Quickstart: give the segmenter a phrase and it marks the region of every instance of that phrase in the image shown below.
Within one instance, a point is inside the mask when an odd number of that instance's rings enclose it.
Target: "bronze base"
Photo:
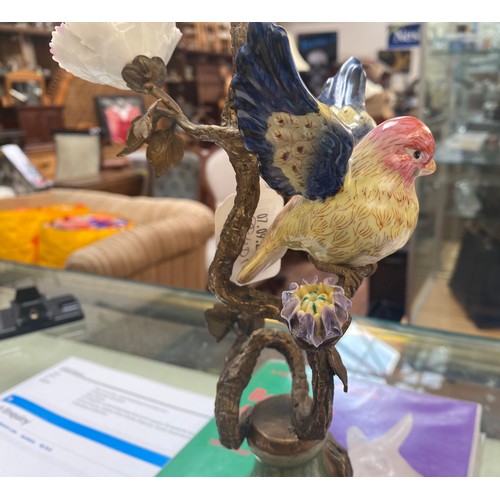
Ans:
[[[333,437],[329,432],[323,440],[301,440],[295,432],[291,418],[292,412],[292,400],[289,393],[272,397],[256,405],[252,412],[249,432],[247,436],[248,443],[256,458],[252,476],[299,476],[303,477],[324,476],[344,477],[353,475],[352,467],[346,451]]]

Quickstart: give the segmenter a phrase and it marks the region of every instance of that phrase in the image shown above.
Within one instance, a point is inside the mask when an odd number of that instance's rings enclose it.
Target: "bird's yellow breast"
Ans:
[[[349,181],[341,192],[321,203],[300,199],[281,228],[289,247],[306,250],[319,260],[354,265],[364,265],[376,262],[399,249],[406,244],[416,225],[418,217],[418,202],[414,189],[409,190],[401,185],[388,183],[384,185],[377,184],[374,179],[356,178]]]

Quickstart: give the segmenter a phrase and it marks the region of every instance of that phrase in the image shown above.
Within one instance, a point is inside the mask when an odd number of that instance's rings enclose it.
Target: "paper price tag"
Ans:
[[[238,284],[237,277],[242,268],[246,265],[256,252],[260,246],[270,226],[282,208],[284,204],[283,198],[273,190],[261,184],[261,192],[258,205],[254,214],[251,226],[247,233],[245,243],[242,250],[233,267],[233,271],[231,277],[231,281]],[[223,226],[234,204],[235,193],[227,198],[225,200],[216,211],[215,216],[215,225],[216,243],[218,244]],[[281,259],[280,259],[256,276],[250,283],[258,282],[273,277],[279,272],[281,265]]]

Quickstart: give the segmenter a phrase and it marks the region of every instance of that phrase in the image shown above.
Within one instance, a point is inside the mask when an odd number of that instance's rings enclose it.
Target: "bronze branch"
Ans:
[[[151,65],[142,55],[124,69],[123,76],[131,88],[151,94],[158,100],[129,138],[127,152],[138,148],[145,142],[151,143],[159,117],[168,117],[174,124],[163,133],[162,139],[170,145],[170,154],[179,148],[179,140],[175,136],[175,123],[193,138],[217,144],[227,152],[236,175],[237,187],[234,205],[223,227],[219,244],[209,271],[208,289],[222,302],[206,312],[207,323],[212,334],[219,340],[233,328],[238,336],[227,356],[217,388],[215,414],[222,444],[229,448],[238,448],[247,434],[252,410],[240,415],[239,409],[241,394],[251,378],[257,359],[264,348],[273,347],[285,356],[292,374],[292,420],[297,436],[304,440],[324,439],[331,422],[334,390],[333,377],[338,375],[347,389],[347,373],[334,346],[306,350],[308,362],[312,370],[312,400],[309,396],[309,389],[305,371],[304,353],[289,333],[276,329],[261,328],[266,318],[284,322],[280,314],[281,302],[279,298],[249,286],[239,286],[230,281],[234,263],[241,252],[259,199],[259,166],[257,157],[246,149],[238,129],[232,90],[227,96],[220,126],[195,124],[189,121],[178,104],[162,89],[161,71],[158,67],[158,61],[152,60]],[[319,270],[337,274],[347,297],[351,298],[359,287],[363,279],[375,271],[376,265],[355,269],[339,266],[325,266],[317,262],[313,262]],[[231,23],[233,57],[246,40],[247,23]],[[161,161],[166,152],[158,151],[158,156]],[[344,333],[349,325],[350,320],[343,327]]]

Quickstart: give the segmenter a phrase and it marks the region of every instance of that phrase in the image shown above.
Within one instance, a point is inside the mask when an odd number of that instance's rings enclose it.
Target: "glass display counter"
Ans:
[[[500,40],[500,23],[472,23],[468,26],[454,23],[426,23],[422,49],[423,69],[421,83],[421,118],[431,128],[436,140],[436,154],[437,172],[431,177],[419,179],[418,185],[421,208],[419,223],[411,243],[409,265],[408,318],[409,324],[500,338],[500,299],[497,282],[500,271],[500,228],[498,215],[500,211]]]
[[[47,298],[71,294],[79,301],[84,314],[84,319],[54,327],[16,336],[0,341],[0,392],[71,356],[77,356],[115,368],[211,396],[215,395],[217,376],[223,366],[223,360],[232,342],[231,335],[219,344],[211,337],[205,325],[204,311],[216,301],[211,294],[184,290],[24,265],[0,261],[0,309],[8,309],[17,289],[35,285]],[[362,329],[366,343],[355,345],[355,356],[342,355],[350,376],[361,376],[376,383],[382,383],[407,389],[482,403],[481,431],[485,437],[480,456],[478,474],[485,476],[500,476],[500,340],[440,331],[357,317],[352,331]],[[260,362],[280,355],[270,350],[262,354]],[[349,332],[338,345],[349,342]],[[390,363],[385,362],[386,354],[390,352]]]

